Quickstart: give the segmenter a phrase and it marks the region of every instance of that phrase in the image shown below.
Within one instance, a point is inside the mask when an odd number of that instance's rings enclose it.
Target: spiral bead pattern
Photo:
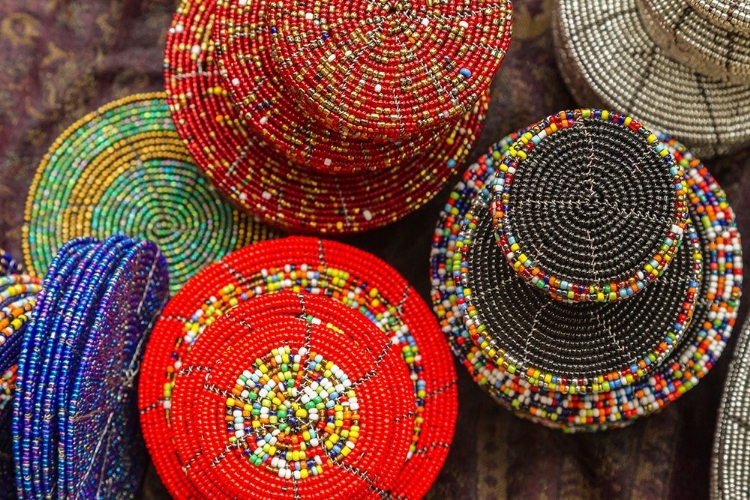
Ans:
[[[24,250],[27,266],[32,274],[44,274],[58,249],[71,238],[83,236],[100,238],[119,233],[155,241],[169,262],[172,292],[176,291],[202,267],[235,249],[273,235],[266,227],[224,202],[210,181],[196,166],[177,133],[163,94],[144,94],[132,96],[105,106],[75,123],[56,140],[39,166],[27,200],[24,228]]]

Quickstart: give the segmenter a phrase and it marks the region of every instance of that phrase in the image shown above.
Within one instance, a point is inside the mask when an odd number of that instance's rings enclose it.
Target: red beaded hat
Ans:
[[[142,366],[138,398],[144,435],[158,473],[175,498],[286,498],[290,497],[361,498],[389,494],[401,498],[422,498],[438,475],[452,441],[457,413],[456,381],[451,355],[433,316],[416,292],[388,265],[369,254],[342,244],[309,238],[295,237],[247,247],[206,268],[186,285],[167,306],[155,327]]]
[[[237,202],[269,223],[288,229],[306,232],[339,233],[365,231],[397,220],[420,207],[436,195],[457,167],[463,163],[480,131],[488,104],[488,93],[484,90],[468,112],[436,132],[403,143],[395,141],[379,143],[347,138],[313,123],[302,110],[271,67],[265,67],[263,61],[271,64],[265,45],[253,46],[251,70],[264,71],[232,76],[218,64],[217,50],[211,40],[219,30],[214,21],[217,11],[217,0],[183,2],[175,15],[168,39],[165,57],[165,71],[168,100],[178,130],[196,160],[218,186]],[[229,93],[248,81],[257,81],[257,95],[236,95],[239,101],[236,108]]]

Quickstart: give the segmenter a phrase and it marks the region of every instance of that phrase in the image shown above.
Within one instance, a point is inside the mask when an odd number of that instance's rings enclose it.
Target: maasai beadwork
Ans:
[[[221,48],[216,62],[224,79],[222,83],[232,97],[246,125],[259,134],[279,154],[298,164],[326,172],[352,172],[358,170],[371,170],[408,165],[409,161],[434,149],[455,125],[451,124],[431,133],[421,134],[407,141],[378,142],[351,138],[333,131],[312,120],[303,110],[299,99],[292,90],[288,90],[278,74],[269,43],[270,26],[266,24],[267,1],[254,0],[243,8],[235,1],[219,0],[216,4],[216,15],[211,13],[203,36],[215,38]],[[253,29],[246,30],[250,8],[253,12]],[[238,10],[244,15],[241,19]]]
[[[396,344],[411,377],[416,406],[402,419],[408,421],[411,435],[408,458],[390,490],[394,497],[421,498],[433,483],[444,461],[453,436],[457,407],[455,377],[451,358],[431,313],[415,291],[388,265],[369,254],[343,244],[309,238],[296,237],[257,244],[231,254],[198,274],[170,302],[156,326],[146,351],[139,390],[139,403],[144,434],[158,472],[171,492],[182,497],[198,491],[185,474],[177,474],[190,458],[178,453],[173,439],[177,432],[172,417],[173,391],[182,375],[181,369],[194,344],[215,320],[233,308],[253,298],[286,290],[330,297],[359,312],[379,328],[383,337]]]
[[[686,173],[691,224],[698,232],[703,255],[703,274],[692,320],[671,355],[653,369],[651,375],[624,387],[602,386],[599,392],[565,394],[544,384],[540,387],[494,363],[474,341],[465,325],[457,290],[460,285],[461,271],[455,258],[460,249],[460,234],[471,206],[480,197],[488,205],[491,197],[488,187],[503,160],[503,155],[520,135],[515,134],[498,143],[492,153],[483,157],[468,169],[452,193],[438,222],[431,252],[432,305],[455,354],[478,384],[502,405],[519,415],[551,427],[571,431],[591,431],[623,426],[637,418],[657,412],[696,385],[719,358],[731,333],[737,313],[742,282],[742,261],[741,242],[731,208],[727,205],[724,193],[702,164],[680,145],[666,136],[658,136]],[[487,246],[493,248],[498,262],[504,258],[489,236]],[[492,232],[490,224],[483,232]]]
[[[362,313],[330,297],[284,292],[250,299],[230,310],[210,324],[184,357],[172,392],[170,417],[177,432],[174,439],[179,457],[192,457],[183,469],[168,471],[173,475],[184,474],[202,498],[288,498],[293,491],[296,498],[381,498],[381,493],[391,489],[408,455],[413,436],[413,420],[404,417],[415,410],[415,392],[399,347]],[[174,491],[175,498],[190,498],[190,491]]]
[[[708,157],[733,151],[750,144],[750,131],[745,118],[750,115],[750,85],[740,85],[723,81],[715,75],[703,75],[669,57],[648,34],[641,21],[636,0],[615,0],[605,3],[595,0],[561,0],[557,5],[553,28],[558,66],[565,81],[579,103],[620,110],[635,117],[647,126],[667,133],[686,144],[699,156]]]
[[[750,415],[750,353],[750,320],[746,320],[736,346],[724,388],[714,441],[711,476],[711,499],[716,500],[743,498],[750,489],[750,457],[747,452],[750,445],[750,437],[748,415]]]
[[[56,140],[39,166],[27,200],[24,228],[24,252],[27,266],[32,274],[43,275],[57,250],[69,239],[81,236],[104,237],[118,233],[151,240],[157,243],[169,262],[173,294],[202,267],[231,251],[272,235],[266,227],[222,200],[213,185],[197,167],[176,132],[163,93],[136,95],[111,103],[88,115],[71,126]]]
[[[683,173],[656,136],[629,117],[606,111],[583,109],[554,115],[528,129],[510,149],[491,188],[493,198],[490,209],[497,242],[509,263],[520,277],[556,299],[580,302],[591,301],[599,302],[621,300],[639,292],[664,273],[679,247],[688,217]]]
[[[651,39],[670,57],[701,74],[746,85],[750,84],[750,30],[728,29],[706,18],[702,12],[682,0],[637,0],[638,10],[643,25]]]
[[[12,457],[12,434],[11,430],[12,404],[16,384],[17,364],[22,338],[29,320],[32,316],[37,294],[40,288],[39,279],[26,275],[13,275],[0,277],[0,498],[15,498],[15,490],[14,467]]]
[[[14,274],[18,274],[22,272],[22,267],[20,263],[16,261],[10,253],[0,248],[0,275]]]
[[[422,206],[439,192],[456,167],[464,162],[481,129],[488,102],[486,97],[435,147],[408,165],[351,174],[324,174],[283,158],[264,143],[260,134],[245,126],[222,85],[210,38],[211,22],[216,6],[216,0],[182,2],[174,18],[168,38],[165,56],[165,74],[168,99],[177,128],[197,162],[222,190],[247,209],[272,224],[299,231],[325,233],[345,233],[369,230],[396,221]]]
[[[475,1],[468,3],[387,2],[380,4],[364,2],[315,2],[254,0],[247,2],[220,0],[217,15],[219,28],[213,36],[221,48],[220,64],[228,79],[228,88],[247,115],[268,116],[250,108],[273,103],[262,98],[258,84],[270,76],[288,92],[286,99],[302,99],[301,109],[321,124],[343,135],[368,139],[391,140],[430,135],[429,130],[454,125],[483,95],[500,65],[510,42],[512,8],[510,2]]]
[[[168,274],[166,261],[153,243],[116,236],[101,243],[89,238],[75,239],[63,246],[51,265],[34,311],[34,316],[25,333],[18,367],[17,390],[13,408],[13,448],[19,497],[26,498],[84,497],[89,498],[132,498],[139,483],[143,464],[134,396],[134,387],[145,339],[168,296]]]

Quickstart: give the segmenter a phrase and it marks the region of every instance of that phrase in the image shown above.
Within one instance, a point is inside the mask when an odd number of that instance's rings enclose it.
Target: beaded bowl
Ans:
[[[40,283],[37,278],[27,275],[4,273],[0,280],[0,498],[16,498],[14,467],[12,456],[12,436],[11,427],[13,398],[16,385],[17,365],[21,342],[29,321],[33,316],[33,311],[40,288]],[[5,254],[11,262],[12,258],[9,254]]]
[[[553,29],[558,67],[568,87],[579,103],[621,110],[633,116],[648,126],[660,130],[685,143],[699,156],[708,157],[731,152],[750,144],[750,131],[745,118],[750,115],[750,86],[727,82],[713,74],[703,75],[670,57],[656,40],[651,39],[641,19],[640,5],[648,0],[614,0],[604,3],[598,0],[562,0],[557,3]]]
[[[641,293],[622,301],[598,303],[564,303],[532,288],[511,270],[495,241],[489,209],[492,198],[491,185],[502,171],[506,153],[524,133],[518,133],[503,139],[491,152],[469,168],[451,195],[438,222],[431,252],[431,270],[433,307],[456,355],[477,383],[486,389],[494,399],[520,416],[566,431],[597,430],[626,425],[636,418],[657,412],[698,383],[718,359],[731,332],[736,317],[742,281],[741,243],[732,212],[726,203],[724,194],[703,165],[677,142],[661,134],[659,139],[685,173],[690,220],[686,234],[697,233],[697,238],[686,237],[668,271]],[[613,354],[615,360],[623,360],[620,348],[636,348],[642,358],[618,376],[598,377],[587,381],[553,375],[500,359],[488,342],[494,338],[506,343],[515,335],[522,334],[539,356],[547,354],[532,341],[566,337],[571,342],[578,341],[581,335],[597,335],[591,329],[559,332],[541,327],[547,322],[559,322],[566,318],[579,319],[585,312],[599,310],[599,319],[608,320],[614,310],[617,322],[606,321],[601,329],[610,329],[611,336],[600,334],[603,341],[575,352],[568,351],[557,367],[569,368],[594,359],[583,355],[595,349]],[[504,314],[490,317],[507,325],[502,335],[476,327],[475,318],[467,315],[465,279],[470,272],[487,276],[488,288],[482,291],[471,289],[471,296],[518,293],[501,305]],[[670,308],[679,321],[681,314],[693,316],[683,320],[684,325],[656,346],[664,353],[644,352],[644,345],[628,343],[630,339],[640,342],[644,339],[632,336],[634,327],[662,308]],[[668,306],[664,306],[664,287],[678,293],[676,282],[690,287],[688,275],[695,269],[680,264],[680,260],[699,263],[701,276],[689,314],[683,311],[684,302],[667,297]],[[468,262],[463,262],[467,229],[471,227],[472,243],[469,252],[482,253]],[[528,359],[521,350],[520,362],[527,363]],[[632,317],[632,323],[619,320],[628,315]],[[466,264],[485,267],[470,269]],[[659,283],[665,279],[676,283]]]
[[[24,338],[18,364],[17,387],[13,410],[13,447],[18,493],[23,498],[82,497],[91,498],[132,498],[140,482],[143,460],[134,398],[135,382],[146,338],[168,295],[168,274],[166,261],[154,244],[116,236],[101,243],[89,238],[75,239],[64,245],[52,263]]]
[[[157,243],[170,264],[171,292],[175,292],[204,265],[236,249],[274,235],[265,226],[221,199],[216,189],[195,164],[175,130],[163,93],[136,95],[111,103],[86,116],[67,129],[55,142],[40,164],[28,195],[23,229],[26,266],[32,274],[44,275],[58,249],[71,238],[82,236],[105,238],[115,233],[148,239]]]
[[[285,291],[305,295],[307,303],[321,296],[342,304],[375,326],[381,347],[370,349],[377,357],[384,354],[382,347],[391,342],[399,354],[399,370],[405,371],[411,379],[409,395],[402,397],[412,405],[390,424],[395,430],[408,423],[406,456],[396,453],[388,458],[390,465],[398,464],[398,468],[379,477],[372,492],[385,488],[393,497],[420,498],[427,492],[440,470],[452,441],[457,412],[456,382],[452,359],[431,313],[415,291],[388,265],[369,254],[343,244],[310,238],[295,237],[256,244],[231,254],[199,273],[168,305],[157,324],[147,347],[139,390],[139,404],[144,435],[158,473],[171,493],[178,498],[200,497],[213,490],[211,484],[229,483],[226,488],[245,487],[234,480],[210,479],[204,485],[201,473],[191,474],[192,455],[184,451],[201,445],[194,434],[186,435],[177,424],[179,387],[190,387],[194,376],[186,371],[193,350],[229,329],[211,327],[227,314],[234,314],[244,304]],[[295,490],[295,476],[277,482],[268,471],[255,471],[266,473],[268,496],[289,495]],[[333,477],[356,484],[337,486],[342,492],[362,485],[349,476],[348,462],[344,461]],[[260,359],[281,345],[277,342],[255,344],[258,348],[242,360]],[[347,315],[341,311],[329,321],[334,326]],[[325,359],[339,364],[340,355],[326,353]],[[391,396],[385,396],[388,405],[402,405]],[[393,441],[393,450],[401,450],[402,441]],[[226,430],[217,428],[221,435],[226,446]],[[360,335],[370,330],[362,327]]]
[[[247,127],[224,87],[213,44],[210,39],[217,0],[207,0],[203,2],[182,2],[170,27],[165,55],[165,77],[168,100],[177,129],[198,164],[221,190],[245,208],[267,222],[285,229],[311,233],[346,233],[366,231],[396,221],[424,205],[438,193],[458,165],[464,162],[481,129],[489,101],[487,95],[433,147],[417,158],[408,166],[399,165],[370,172],[340,173],[320,172],[290,160],[275,151],[251,125]]]
[[[234,41],[245,47],[252,41],[243,34],[256,29],[258,21],[268,22],[267,36],[280,75],[288,89],[305,102],[307,110],[317,121],[342,134],[374,139],[394,138],[405,139],[454,122],[471,110],[489,86],[504,57],[510,42],[512,26],[511,1],[475,0],[468,2],[437,2],[421,0],[400,0],[377,2],[338,0],[317,1],[291,0],[255,0],[250,2],[238,2],[243,8],[234,10],[234,24],[239,30]]]

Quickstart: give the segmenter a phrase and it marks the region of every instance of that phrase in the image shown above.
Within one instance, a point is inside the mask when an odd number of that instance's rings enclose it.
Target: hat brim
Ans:
[[[553,29],[558,66],[569,89],[581,106],[620,110],[643,122],[649,128],[660,130],[686,144],[700,157],[709,157],[734,151],[750,143],[750,132],[746,118],[750,113],[750,85],[737,85],[698,74],[667,56],[649,37],[640,19],[635,0],[614,0],[604,3],[597,0],[561,0],[556,7]]]

